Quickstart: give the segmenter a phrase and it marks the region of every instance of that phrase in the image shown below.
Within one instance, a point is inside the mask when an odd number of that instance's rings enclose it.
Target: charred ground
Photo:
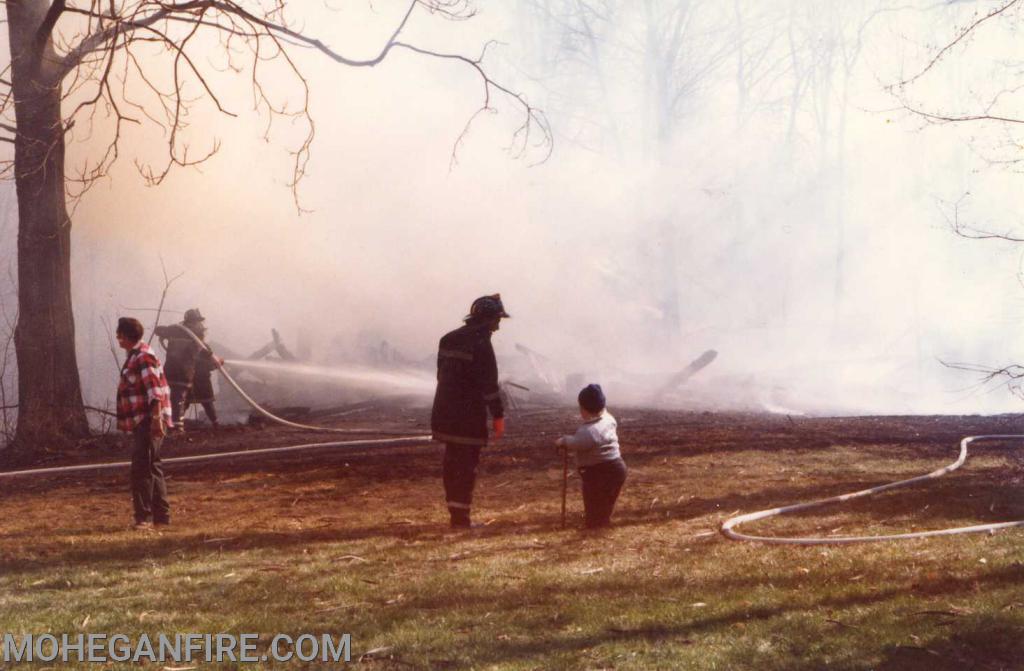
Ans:
[[[184,631],[255,630],[352,631],[356,649],[388,648],[367,658],[382,668],[667,668],[707,661],[738,668],[1022,668],[1024,633],[1024,537],[1018,532],[839,548],[780,548],[728,542],[714,532],[727,515],[827,496],[927,472],[952,461],[963,435],[1019,432],[1020,416],[810,418],[769,415],[694,413],[636,408],[615,409],[629,475],[611,531],[597,536],[559,528],[561,460],[551,442],[577,424],[574,410],[566,408],[512,415],[506,439],[485,450],[474,515],[487,525],[478,534],[452,534],[445,525],[438,445],[345,451],[335,448],[167,466],[174,524],[166,533],[141,535],[127,530],[130,513],[126,470],[0,481],[0,580],[5,586],[3,630],[108,631],[159,626]],[[751,526],[764,534],[891,533],[1024,518],[1024,448],[1009,444],[977,448],[965,467],[932,485]],[[164,451],[166,457],[350,438],[281,428],[237,427],[171,437]],[[341,427],[426,433],[426,411],[382,407],[347,417]],[[116,441],[102,440],[52,457],[50,465],[123,460],[128,454]],[[570,511],[579,515],[578,478],[570,481]]]

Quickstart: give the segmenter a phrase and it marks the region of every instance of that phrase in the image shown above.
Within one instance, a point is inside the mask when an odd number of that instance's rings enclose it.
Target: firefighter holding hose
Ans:
[[[212,425],[219,426],[214,400],[211,377],[212,371],[223,364],[223,360],[190,336],[186,330],[195,334],[201,342],[206,335],[205,320],[197,307],[186,311],[182,323],[155,327],[154,332],[167,352],[165,369],[171,390],[171,402],[174,426],[179,430],[184,430],[184,413],[192,403],[201,403]]]
[[[465,317],[463,326],[444,335],[440,340],[437,363],[437,386],[432,410],[431,427],[434,440],[445,443],[443,462],[443,479],[451,526],[455,528],[468,528],[472,526],[470,514],[477,467],[481,450],[488,442],[488,412],[492,419],[493,439],[500,439],[504,432],[504,410],[499,388],[497,363],[491,340],[492,333],[499,329],[501,319],[511,317],[505,310],[499,294],[480,297],[472,303],[469,315]]]

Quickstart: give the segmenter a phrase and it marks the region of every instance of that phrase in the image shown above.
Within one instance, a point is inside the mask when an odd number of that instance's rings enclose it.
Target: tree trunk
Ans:
[[[61,83],[56,71],[55,56],[49,39],[38,45],[35,35],[50,2],[33,0],[7,4],[17,131],[15,146],[15,175],[19,217],[18,250],[18,282],[19,316],[14,335],[18,368],[19,409],[14,448],[29,458],[47,445],[85,436],[90,433],[83,405],[76,355],[70,279],[70,243],[71,223],[66,208],[64,184],[64,131],[61,112]]]

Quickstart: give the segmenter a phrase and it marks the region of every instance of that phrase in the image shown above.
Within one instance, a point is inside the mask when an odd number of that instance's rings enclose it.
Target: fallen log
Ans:
[[[672,375],[669,379],[655,394],[655,400],[659,400],[666,395],[671,393],[686,382],[695,374],[709,365],[717,358],[717,351],[713,350],[707,350],[683,369]]]

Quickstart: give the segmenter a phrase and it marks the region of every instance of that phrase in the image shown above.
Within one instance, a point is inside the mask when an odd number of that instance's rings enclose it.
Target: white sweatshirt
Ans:
[[[564,436],[565,445],[575,448],[576,453],[577,465],[583,467],[617,459],[620,455],[616,419],[606,410],[601,416],[582,424],[574,434]]]

